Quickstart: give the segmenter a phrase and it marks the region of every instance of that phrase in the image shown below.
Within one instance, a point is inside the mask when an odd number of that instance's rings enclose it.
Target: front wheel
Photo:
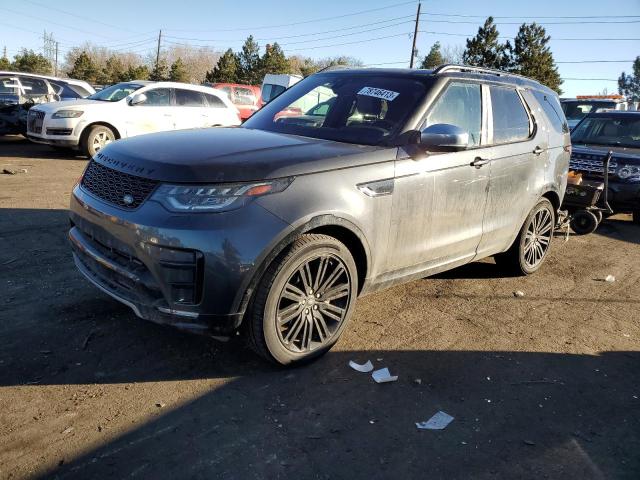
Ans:
[[[547,256],[552,241],[555,224],[555,209],[548,199],[542,198],[530,212],[513,244],[508,251],[495,256],[496,263],[517,275],[530,275],[540,268]]]
[[[261,356],[282,365],[288,365],[309,360],[325,353],[336,343],[351,315],[357,298],[357,269],[351,253],[341,242],[330,236],[315,234],[305,234],[296,239],[268,268],[258,286],[246,319],[249,344]]]
[[[87,132],[83,133],[80,144],[81,152],[88,157],[91,158],[99,151],[107,145],[116,139],[114,132],[110,128],[103,125],[96,125],[89,128]]]

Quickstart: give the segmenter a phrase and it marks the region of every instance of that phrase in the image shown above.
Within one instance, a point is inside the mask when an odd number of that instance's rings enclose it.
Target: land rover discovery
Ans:
[[[570,152],[569,131],[556,94],[535,81],[501,72],[451,65],[431,70],[362,69],[327,71],[312,75],[279,95],[240,127],[158,133],[120,141],[100,149],[72,192],[69,235],[77,268],[100,289],[131,308],[141,318],[223,338],[242,330],[257,353],[283,365],[314,358],[331,348],[345,328],[359,296],[414,279],[425,277],[489,256],[520,275],[538,271],[548,254],[559,207],[565,192]],[[286,111],[308,112],[289,116]]]

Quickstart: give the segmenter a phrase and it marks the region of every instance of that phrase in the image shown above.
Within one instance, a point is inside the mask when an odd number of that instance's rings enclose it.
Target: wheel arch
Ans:
[[[234,311],[244,314],[252,298],[256,288],[270,264],[292,243],[302,234],[313,233],[328,235],[343,243],[350,251],[355,261],[358,274],[358,294],[362,291],[370,266],[370,250],[364,234],[357,226],[347,219],[331,214],[327,214],[314,217],[295,227],[276,242],[274,246],[264,255],[245,285],[241,287],[234,300]]]
[[[98,125],[107,127],[113,131],[115,136],[116,136],[116,140],[121,139],[121,135],[119,131],[115,126],[108,122],[102,121],[96,121],[90,123],[84,127],[81,134],[81,138],[88,134],[91,128]]]

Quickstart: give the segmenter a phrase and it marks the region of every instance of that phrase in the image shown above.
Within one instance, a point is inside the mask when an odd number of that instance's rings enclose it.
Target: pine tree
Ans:
[[[218,61],[214,68],[206,73],[205,81],[211,83],[236,83],[238,80],[238,67],[237,58],[232,49],[228,49],[218,60]]]
[[[178,57],[171,66],[169,74],[169,80],[177,82],[188,82],[189,80],[187,72],[184,64],[181,58]]]
[[[5,45],[3,52],[3,55],[0,59],[0,70],[10,70],[11,66],[11,63],[7,56],[7,50]]]
[[[164,81],[168,80],[169,76],[169,68],[166,61],[164,59],[160,59],[158,63],[154,66],[153,70],[149,73],[149,80],[156,81]]]
[[[510,55],[509,70],[515,73],[534,79],[561,94],[562,91],[560,87],[562,81],[550,49],[548,45],[550,38],[543,27],[535,23],[529,24],[524,24],[520,27],[513,46],[508,48]]]
[[[499,42],[499,33],[493,21],[493,17],[489,16],[486,20],[483,26],[479,28],[476,36],[466,41],[466,48],[463,54],[463,60],[465,64],[488,68],[503,69],[509,67],[509,59],[508,50],[510,46],[509,43],[503,44]]]
[[[273,74],[284,74],[290,72],[290,65],[284,53],[278,43],[276,42],[272,45],[267,45],[266,48],[265,53],[261,59],[260,63],[261,77],[268,73]]]
[[[618,80],[618,89],[619,93],[625,96],[628,101],[635,102],[640,101],[640,56],[637,56],[632,67],[633,72],[631,75],[627,75],[623,71]]]
[[[125,68],[122,60],[114,55],[108,58],[103,68],[96,78],[96,83],[104,85],[108,85],[120,82],[125,74]]]
[[[23,49],[22,52],[14,57],[14,61],[11,66],[12,70],[21,72],[30,73],[43,74],[47,75],[52,73],[52,66],[48,59],[41,54],[37,54],[32,50]]]
[[[250,35],[246,40],[242,48],[242,51],[237,55],[238,73],[237,81],[240,83],[253,85],[262,83],[262,78],[260,70],[260,64],[259,45],[254,41],[253,36]]]
[[[445,63],[441,51],[441,46],[439,42],[435,42],[432,46],[429,52],[425,57],[422,62],[420,66],[421,69],[431,69],[444,63]]]
[[[149,68],[145,65],[137,65],[139,66],[130,65],[125,73],[123,73],[123,77],[118,80],[120,81],[143,80],[149,79],[150,75]]]
[[[72,68],[68,73],[69,77],[76,79],[84,80],[90,83],[96,83],[97,77],[99,72],[97,67],[87,52],[83,51],[76,59]]]

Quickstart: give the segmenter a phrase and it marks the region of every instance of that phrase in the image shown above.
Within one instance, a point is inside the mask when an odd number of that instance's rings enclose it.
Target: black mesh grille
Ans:
[[[92,160],[91,160],[86,170],[81,182],[81,186],[91,193],[105,201],[123,208],[134,209],[140,206],[149,196],[156,186],[158,182],[121,172],[104,166]]]

